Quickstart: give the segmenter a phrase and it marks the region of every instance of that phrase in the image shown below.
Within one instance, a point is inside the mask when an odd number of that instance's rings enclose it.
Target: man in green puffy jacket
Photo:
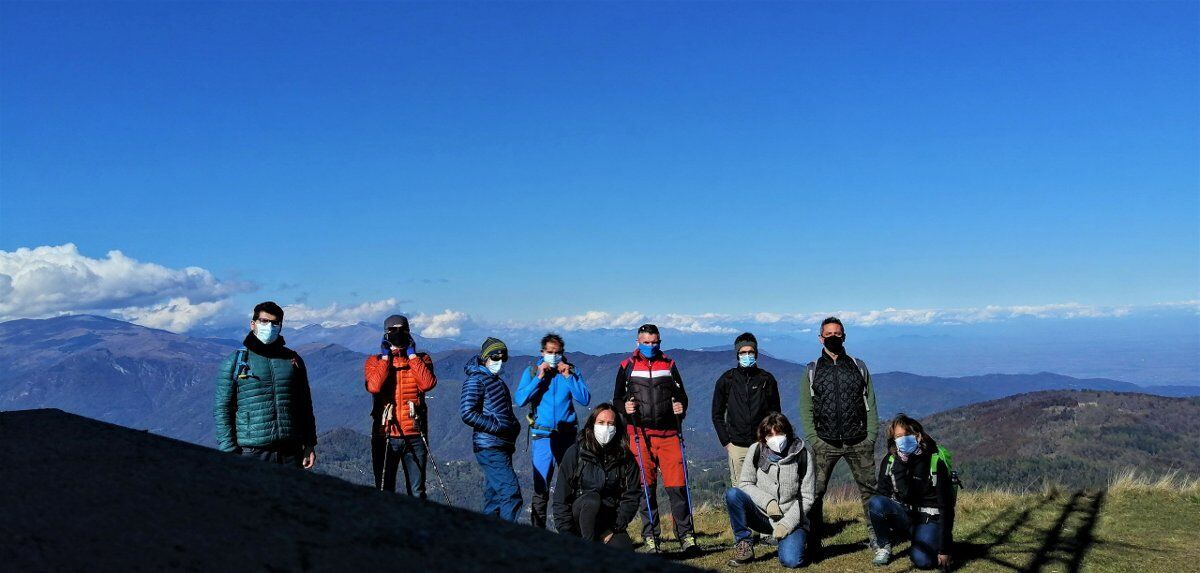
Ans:
[[[244,348],[237,351],[223,363],[217,377],[214,409],[217,444],[220,450],[285,465],[311,468],[315,462],[316,431],[310,388],[304,363],[294,351],[288,348],[280,334],[284,312],[275,302],[259,303],[254,309],[250,325],[251,331],[244,340]]]

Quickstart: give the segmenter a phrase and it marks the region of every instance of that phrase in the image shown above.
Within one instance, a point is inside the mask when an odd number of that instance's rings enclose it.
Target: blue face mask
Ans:
[[[638,348],[642,355],[648,358],[656,356],[658,352],[658,344],[639,344]]]
[[[915,435],[905,435],[895,439],[895,443],[898,451],[906,456],[915,453],[918,448],[918,441]]]
[[[744,368],[748,368],[756,364],[756,356],[752,354],[742,354],[744,355],[739,355],[738,360],[740,366]]]
[[[553,368],[558,366],[562,358],[562,354],[543,354],[543,360],[548,366]]]

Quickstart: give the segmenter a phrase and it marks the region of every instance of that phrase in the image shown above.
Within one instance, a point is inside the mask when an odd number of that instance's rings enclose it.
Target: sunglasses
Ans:
[[[493,352],[487,355],[487,359],[495,361],[508,361],[508,356],[506,352]]]

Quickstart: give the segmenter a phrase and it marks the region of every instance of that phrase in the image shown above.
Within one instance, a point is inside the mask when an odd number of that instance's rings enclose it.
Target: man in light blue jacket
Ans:
[[[586,407],[590,401],[590,394],[579,373],[563,356],[565,345],[560,335],[549,333],[541,339],[541,357],[524,371],[514,397],[519,406],[531,406],[527,419],[529,425],[530,453],[533,467],[534,489],[531,510],[531,523],[534,527],[545,528],[549,489],[555,468],[559,465],[566,450],[576,442],[578,430],[574,401]]]

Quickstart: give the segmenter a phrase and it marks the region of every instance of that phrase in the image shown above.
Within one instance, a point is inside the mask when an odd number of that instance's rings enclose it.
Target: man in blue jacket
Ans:
[[[512,457],[520,427],[513,410],[511,395],[500,373],[508,359],[508,349],[501,340],[489,337],[482,345],[480,354],[469,361],[465,368],[466,376],[460,400],[460,413],[462,421],[473,428],[473,450],[485,478],[484,505],[482,512],[486,515],[494,515],[508,521],[516,522],[523,501],[518,480],[512,465]]]
[[[527,417],[529,422],[530,452],[533,468],[534,490],[531,509],[531,524],[538,528],[545,528],[550,483],[555,469],[561,462],[563,454],[576,440],[578,429],[573,401],[585,406],[590,403],[590,394],[579,373],[563,356],[565,345],[561,336],[549,332],[541,339],[541,357],[524,371],[514,396],[519,407],[529,405],[532,409]]]

